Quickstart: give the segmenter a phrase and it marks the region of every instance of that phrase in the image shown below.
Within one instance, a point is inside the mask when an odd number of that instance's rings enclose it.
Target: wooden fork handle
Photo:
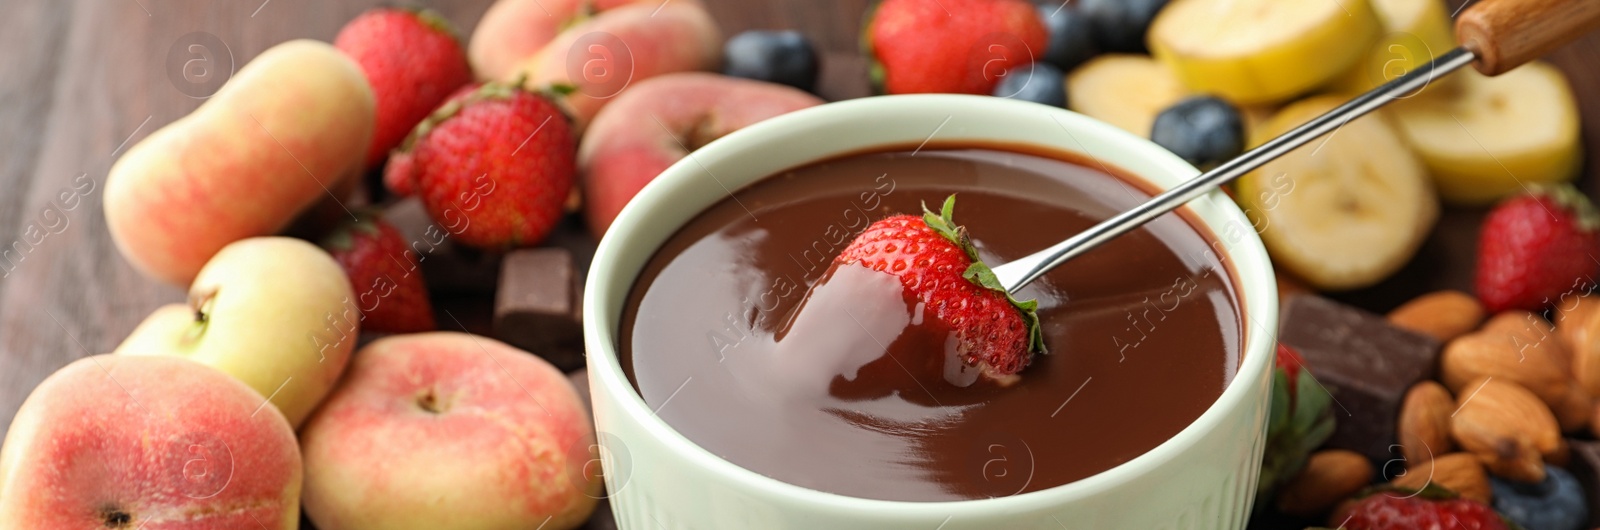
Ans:
[[[1456,23],[1457,41],[1476,56],[1475,68],[1486,75],[1498,75],[1544,55],[1558,47],[1600,27],[1600,0],[1480,0],[1458,16]]]

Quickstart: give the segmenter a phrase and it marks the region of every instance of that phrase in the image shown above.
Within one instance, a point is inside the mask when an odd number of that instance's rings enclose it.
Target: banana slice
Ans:
[[[1155,115],[1185,97],[1187,91],[1166,67],[1147,56],[1127,54],[1108,54],[1095,58],[1072,71],[1067,78],[1069,109],[1114,125],[1141,137],[1149,138]]]
[[[1422,166],[1380,114],[1349,121],[1336,132],[1288,154],[1241,178],[1237,188],[1237,200],[1260,234],[1275,262],[1320,290],[1341,290],[1365,287],[1382,280],[1403,266],[1415,253],[1439,215],[1437,200]],[[1259,132],[1266,137],[1274,136],[1330,110],[1344,101],[1340,96],[1321,96],[1289,105]]]
[[[1577,175],[1582,156],[1577,105],[1564,75],[1546,63],[1531,63],[1491,79],[1468,69],[1455,75],[1457,82],[1439,88],[1449,88],[1393,103],[1388,112],[1404,138],[1428,168],[1442,197],[1451,204],[1476,205],[1491,203],[1532,183],[1568,181]]]
[[[1343,73],[1368,52],[1380,33],[1380,24],[1368,0],[1175,0],[1155,18],[1148,35],[1149,47],[1157,58],[1172,68],[1182,82],[1195,92],[1213,93],[1243,105],[1280,102],[1319,86]]]
[[[1351,93],[1364,92],[1394,79],[1430,62],[1456,46],[1450,20],[1442,0],[1370,0],[1384,33],[1366,57],[1332,83],[1329,88],[1333,91]],[[1454,80],[1456,75],[1434,80],[1429,86],[1436,87]]]

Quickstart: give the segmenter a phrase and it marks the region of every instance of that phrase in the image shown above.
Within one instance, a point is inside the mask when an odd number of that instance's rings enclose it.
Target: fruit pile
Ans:
[[[1538,530],[1575,530],[1593,526],[1600,513],[1600,418],[1600,349],[1591,331],[1600,325],[1600,299],[1591,293],[1600,270],[1600,215],[1585,197],[1569,187],[1538,187],[1504,201],[1489,212],[1479,233],[1476,296],[1445,290],[1419,296],[1382,317],[1311,294],[1303,285],[1285,283],[1276,386],[1268,445],[1257,496],[1259,528],[1290,528],[1325,517],[1328,525],[1351,529],[1448,528],[1522,528]]]
[[[35,389],[15,416],[0,455],[0,528],[298,528],[304,517],[323,530],[393,528],[573,528],[588,524],[602,496],[599,449],[588,409],[578,308],[584,256],[627,201],[662,170],[707,142],[761,120],[823,102],[803,89],[814,87],[818,63],[809,43],[794,32],[751,32],[729,40],[725,58],[720,31],[696,2],[548,2],[499,0],[465,46],[449,22],[429,10],[378,7],[347,23],[332,44],[299,39],[272,47],[246,65],[196,111],[140,140],[112,167],[104,203],[111,238],[134,268],[157,281],[188,286],[188,302],[155,309],[114,351],[64,366]],[[720,65],[737,77],[706,72]]]
[[[1350,2],[1289,2],[1273,0],[1087,0],[1032,6],[1020,0],[884,0],[868,20],[864,46],[874,62],[874,80],[885,93],[954,92],[997,95],[1069,108],[1150,139],[1204,170],[1305,122],[1358,94],[1410,71],[1456,46],[1443,0],[1358,0]],[[1492,79],[1467,70],[1435,81],[1377,115],[1354,120],[1335,133],[1240,179],[1232,189],[1280,268],[1319,289],[1334,291],[1368,287],[1392,275],[1412,258],[1439,216],[1439,200],[1462,206],[1486,206],[1534,184],[1567,182],[1577,175],[1581,157],[1576,102],[1562,73],[1547,64],[1535,63]]]
[[[195,112],[147,136],[116,161],[106,185],[105,214],[112,241],[136,270],[160,282],[188,286],[188,302],[155,309],[113,352],[67,365],[39,385],[16,415],[0,454],[0,528],[297,528],[303,512],[318,528],[572,528],[586,524],[601,495],[597,448],[585,399],[578,303],[586,251],[642,186],[699,146],[764,119],[818,104],[819,53],[794,31],[750,31],[726,40],[698,2],[497,0],[464,47],[449,22],[426,10],[376,8],[351,21],[331,44],[292,40],[261,53]],[[1535,63],[1495,79],[1458,73],[1244,178],[1232,190],[1286,275],[1327,292],[1373,285],[1410,260],[1438,216],[1439,204],[1483,205],[1505,200],[1484,226],[1476,297],[1447,292],[1418,299],[1384,319],[1305,293],[1288,300],[1258,516],[1307,517],[1347,528],[1485,528],[1572,529],[1594,512],[1600,453],[1594,396],[1600,394],[1594,287],[1595,212],[1566,182],[1580,166],[1576,104],[1560,72]],[[1218,163],[1454,46],[1440,0],[1086,0],[1038,6],[1021,0],[884,0],[866,14],[863,42],[871,82],[883,93],[947,92],[995,95],[1066,107],[1156,141],[1200,168]]]
[[[1305,444],[1275,455],[1281,444],[1270,444],[1268,462],[1295,458],[1298,470],[1287,474],[1263,474],[1258,514],[1259,527],[1291,527],[1292,522],[1325,518],[1329,526],[1353,529],[1450,528],[1524,528],[1532,530],[1575,530],[1592,526],[1596,499],[1600,499],[1600,411],[1593,396],[1600,395],[1600,379],[1593,373],[1600,360],[1591,332],[1600,326],[1600,300],[1585,289],[1568,292],[1544,307],[1553,319],[1520,308],[1493,312],[1475,297],[1451,290],[1421,295],[1382,318],[1308,294],[1293,295],[1286,304],[1283,341],[1307,352],[1278,364],[1314,372],[1316,385],[1298,387],[1303,397],[1308,389],[1322,396],[1312,410],[1334,415],[1338,428],[1315,434],[1312,453]],[[1325,328],[1330,319],[1353,328],[1366,339],[1324,341],[1298,329]],[[1370,363],[1386,363],[1397,377],[1375,377]],[[1346,347],[1363,342],[1378,351],[1351,352]],[[1383,335],[1405,336],[1409,346],[1401,347]],[[1275,398],[1273,437],[1280,430]]]

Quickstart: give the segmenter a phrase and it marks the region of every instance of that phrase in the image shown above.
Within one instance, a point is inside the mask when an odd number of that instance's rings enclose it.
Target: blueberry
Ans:
[[[1197,96],[1183,100],[1164,110],[1155,118],[1150,135],[1152,140],[1199,168],[1206,169],[1241,154],[1244,144],[1243,122],[1240,113],[1228,102],[1212,96]]]
[[[819,68],[818,56],[810,41],[798,31],[767,31],[755,30],[741,33],[728,40],[725,45],[723,73],[730,76],[778,83],[809,91],[814,90]]]
[[[1505,480],[1494,476],[1490,476],[1493,495],[1493,507],[1505,517],[1528,530],[1578,530],[1583,528],[1588,516],[1584,491],[1573,475],[1561,468],[1546,465],[1546,479],[1539,483],[1524,483]]]
[[[1169,0],[1080,0],[1078,10],[1089,19],[1095,41],[1101,51],[1142,53],[1147,51],[1145,38],[1147,30],[1158,12],[1167,4]]]
[[[1028,101],[1065,108],[1067,99],[1064,75],[1061,70],[1048,63],[1035,62],[1030,64],[1015,66],[1008,70],[993,90],[992,95],[996,96]]]
[[[1037,7],[1041,18],[1045,22],[1049,35],[1048,45],[1042,59],[1066,72],[1097,54],[1088,17],[1076,9],[1076,4],[1055,5],[1042,4]]]

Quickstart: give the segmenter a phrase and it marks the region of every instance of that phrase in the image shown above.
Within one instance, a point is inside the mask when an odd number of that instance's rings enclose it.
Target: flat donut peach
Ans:
[[[565,29],[579,22],[582,18],[628,4],[653,1],[649,0],[499,0],[488,9],[480,20],[472,36],[468,51],[470,63],[480,79],[485,81],[507,79],[514,76],[517,64],[536,54]],[[681,2],[695,2],[695,0],[673,0]]]
[[[623,207],[641,188],[669,166],[688,155],[690,151],[734,131],[772,117],[824,103],[809,93],[787,86],[708,73],[689,72],[663,75],[640,82],[626,91],[596,116],[580,145],[578,164],[586,199],[586,213],[591,230],[598,236],[603,234]]]
[[[563,98],[563,104],[574,119],[574,126],[581,131],[600,109],[624,91],[646,79],[667,73],[716,69],[721,58],[721,34],[711,16],[698,3],[674,1],[666,4],[650,3],[631,4],[604,11],[562,32],[535,55],[520,63],[506,80],[526,73],[526,86],[535,90],[550,85],[571,85],[576,89]]]

